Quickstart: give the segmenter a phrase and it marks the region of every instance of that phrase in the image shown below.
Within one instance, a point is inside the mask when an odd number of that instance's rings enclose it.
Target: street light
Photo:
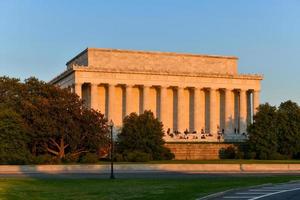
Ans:
[[[114,149],[113,134],[113,128],[114,124],[112,120],[110,120],[108,126],[109,124],[110,130],[111,128],[111,133],[110,137],[111,141],[110,156],[111,164],[111,168],[110,179],[115,179],[114,172],[113,163],[114,155],[113,157]]]

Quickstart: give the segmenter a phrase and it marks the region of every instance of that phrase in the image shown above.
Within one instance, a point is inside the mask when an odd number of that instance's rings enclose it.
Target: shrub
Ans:
[[[132,151],[134,152],[129,152],[125,155],[126,159],[126,161],[133,162],[146,162],[151,160],[151,155],[148,153],[137,151]]]
[[[88,153],[86,154],[82,156],[81,156],[79,161],[82,163],[97,163],[99,160],[97,154],[93,153]]]
[[[126,116],[123,122],[123,127],[119,136],[117,152],[133,159],[129,160],[136,160],[134,158],[137,154],[143,157],[145,156],[143,160],[166,160],[174,158],[174,155],[164,146],[164,142],[163,137],[164,136],[163,127],[162,123],[155,117],[151,111],[145,111],[143,114],[139,115],[132,113],[128,116]],[[126,152],[133,152],[131,154]],[[147,155],[150,157],[146,159]],[[139,153],[144,153],[143,155]]]
[[[67,163],[74,163],[78,162],[79,158],[79,156],[75,156],[71,154],[66,154],[64,158],[63,157],[62,162]]]
[[[123,155],[119,153],[116,153],[114,156],[114,160],[118,162],[120,162],[125,161]]]
[[[44,155],[33,156],[31,159],[31,163],[34,164],[59,164],[59,160],[53,156],[52,156],[48,154],[44,154]]]
[[[164,148],[161,153],[160,158],[160,160],[164,160],[163,159],[167,160],[171,160],[175,158],[175,156],[171,151],[170,149],[166,148]]]
[[[245,159],[255,159],[256,157],[256,152],[245,152],[244,156],[245,154]]]
[[[223,147],[220,151],[220,158],[223,159],[235,159],[236,157],[236,148],[232,146],[228,147],[226,149],[224,148]]]

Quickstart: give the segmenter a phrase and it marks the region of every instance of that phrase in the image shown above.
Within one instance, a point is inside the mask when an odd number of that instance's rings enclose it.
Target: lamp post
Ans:
[[[110,152],[111,168],[110,179],[115,179],[114,172],[113,162],[114,156],[113,157],[114,149],[113,134],[113,128],[114,124],[112,120],[110,120],[109,125],[111,130],[110,130],[111,132],[110,133],[111,145]]]

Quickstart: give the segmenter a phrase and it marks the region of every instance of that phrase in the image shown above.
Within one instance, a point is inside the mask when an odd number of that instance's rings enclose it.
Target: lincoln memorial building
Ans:
[[[163,124],[165,135],[164,139],[168,142],[177,141],[211,142],[218,141],[239,141],[247,138],[247,124],[252,123],[253,117],[260,102],[260,95],[262,75],[252,74],[238,74],[238,58],[231,56],[203,55],[199,54],[142,51],[124,50],[115,49],[87,48],[69,61],[66,70],[49,82],[64,88],[68,88],[82,98],[86,106],[98,110],[105,115],[108,119],[112,119],[115,125],[121,128],[123,118],[133,112],[140,114],[147,110],[151,110],[154,114]]]

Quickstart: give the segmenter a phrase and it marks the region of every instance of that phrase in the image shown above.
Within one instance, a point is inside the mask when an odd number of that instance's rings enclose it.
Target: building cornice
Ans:
[[[179,76],[199,77],[214,78],[219,78],[238,79],[258,80],[263,80],[263,75],[259,74],[233,74],[235,75],[229,74],[218,74],[192,73],[181,73],[161,72],[145,71],[141,72],[139,71],[135,71],[113,70],[111,69],[107,70],[89,66],[90,67],[84,66],[73,66],[73,70],[75,71],[90,72],[94,72],[113,73],[130,74],[134,74],[153,75],[160,75]]]

